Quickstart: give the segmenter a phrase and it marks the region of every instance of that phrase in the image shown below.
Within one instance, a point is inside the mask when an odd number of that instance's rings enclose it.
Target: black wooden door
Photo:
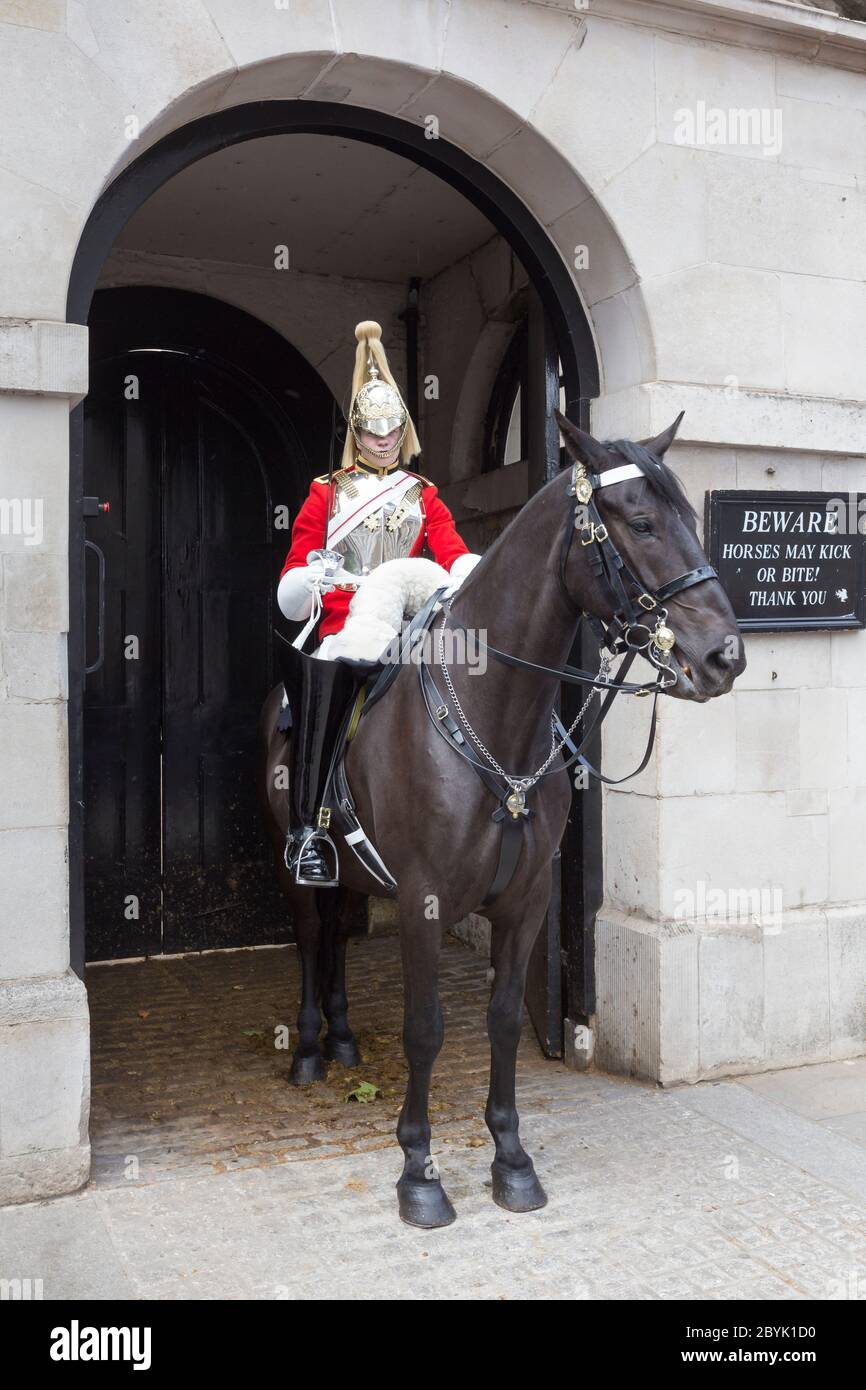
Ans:
[[[86,492],[109,503],[110,511],[87,522],[88,540],[100,549],[86,549],[87,664],[95,668],[86,677],[84,717],[85,869],[85,892],[89,959],[148,955],[161,950],[161,720],[160,531],[159,488],[154,486],[153,461],[159,457],[162,383],[153,361],[140,365],[141,400],[126,400],[125,361],[116,359],[94,369],[85,416]],[[104,575],[100,573],[100,551],[104,561]]]
[[[287,530],[274,528],[275,505],[297,505],[297,477],[290,496],[286,435],[261,403],[248,377],[205,355],[147,349],[117,354],[95,365],[85,413],[85,492],[110,504],[110,511],[87,522],[88,540],[105,555],[102,584],[96,550],[87,549],[88,664],[99,667],[86,676],[84,707],[85,823],[85,903],[89,960],[277,942],[290,938],[290,926],[258,815],[255,788],[256,729],[261,702],[273,682],[274,582],[287,547]]]
[[[288,923],[256,809],[254,772],[257,714],[271,679],[274,574],[279,562],[268,473],[279,466],[281,440],[244,390],[224,369],[177,353],[131,352],[100,366],[87,403],[85,437],[88,492],[110,502],[110,511],[89,524],[89,536],[105,553],[104,598],[99,591],[98,555],[88,550],[88,614],[97,628],[103,602],[102,666],[87,677],[85,700],[85,896],[90,959],[262,943],[288,938]],[[91,629],[91,663],[98,654],[97,632]]]
[[[162,471],[164,950],[168,952],[271,941],[285,937],[286,912],[276,889],[272,860],[265,847],[255,796],[255,736],[262,699],[273,682],[272,660],[275,580],[282,556],[274,553],[272,503],[268,481],[268,459],[280,446],[239,387],[227,374],[184,357],[172,363],[166,393],[167,438]]]

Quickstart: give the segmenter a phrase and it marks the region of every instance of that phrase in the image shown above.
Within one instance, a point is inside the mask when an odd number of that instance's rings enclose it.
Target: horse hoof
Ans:
[[[407,1224],[426,1229],[433,1229],[450,1225],[456,1218],[456,1213],[440,1182],[435,1180],[425,1181],[410,1180],[401,1178],[397,1185],[400,1218]]]
[[[350,1068],[360,1066],[361,1059],[357,1044],[353,1038],[347,1040],[325,1037],[323,1045],[324,1058]]]
[[[293,1059],[289,1076],[290,1082],[295,1085],[303,1086],[310,1085],[325,1078],[326,1072],[324,1061],[318,1050],[316,1053],[301,1055],[296,1054]]]
[[[529,1168],[513,1169],[494,1161],[491,1166],[493,1181],[493,1199],[501,1207],[511,1212],[521,1213],[540,1209],[547,1205],[548,1198],[537,1176],[530,1159]]]

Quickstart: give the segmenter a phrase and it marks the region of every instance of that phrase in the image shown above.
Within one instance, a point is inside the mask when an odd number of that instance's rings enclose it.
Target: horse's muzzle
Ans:
[[[746,665],[742,639],[738,640],[736,653],[732,650],[730,639],[726,636],[725,640],[712,647],[699,658],[678,644],[674,649],[677,684],[668,692],[675,697],[702,703],[727,693]]]

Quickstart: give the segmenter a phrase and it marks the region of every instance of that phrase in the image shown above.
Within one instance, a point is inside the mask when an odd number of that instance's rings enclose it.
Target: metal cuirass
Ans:
[[[347,535],[335,542],[334,548],[344,556],[344,568],[351,573],[359,574],[368,573],[386,561],[408,557],[422,527],[422,514],[416,497],[408,507],[389,500],[379,509],[367,516]],[[391,520],[398,509],[403,514],[396,524]]]

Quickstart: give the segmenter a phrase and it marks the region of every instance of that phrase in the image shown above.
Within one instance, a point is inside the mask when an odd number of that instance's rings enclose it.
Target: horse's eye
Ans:
[[[647,534],[651,533],[652,528],[648,520],[642,519],[638,519],[630,522],[630,527],[635,533],[642,534]]]

